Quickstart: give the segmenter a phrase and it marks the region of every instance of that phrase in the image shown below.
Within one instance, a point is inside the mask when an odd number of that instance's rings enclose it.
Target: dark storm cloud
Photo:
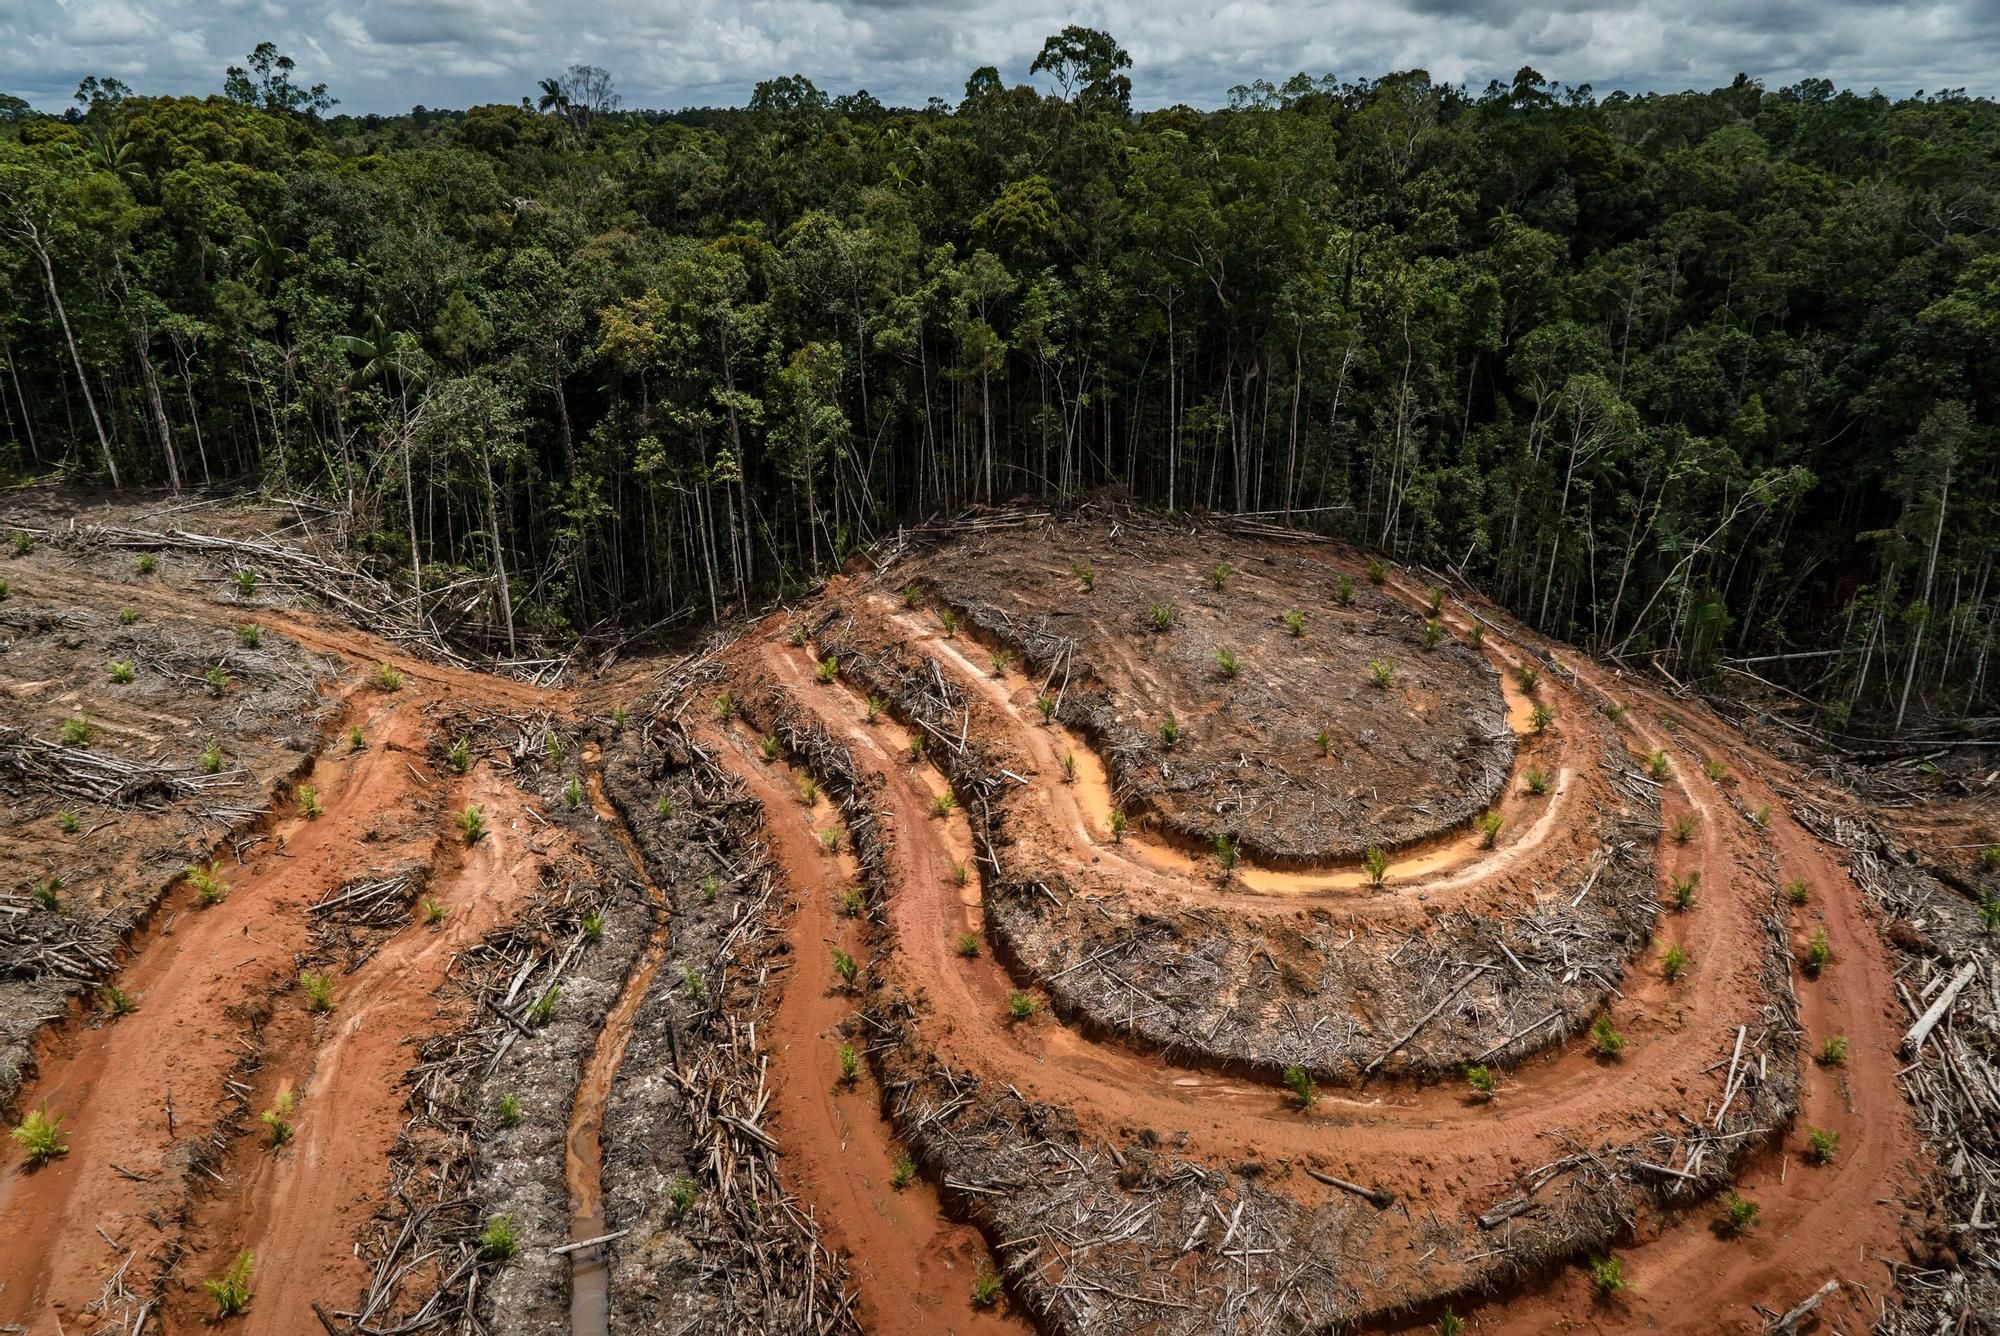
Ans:
[[[1077,8],[1021,0],[970,5],[939,0],[598,0],[551,5],[520,0],[0,0],[0,88],[57,109],[85,74],[114,75],[146,91],[197,93],[219,89],[223,69],[265,38],[294,54],[306,79],[326,82],[350,111],[517,100],[542,77],[578,60],[612,69],[629,106],[740,102],[758,80],[798,71],[834,93],[864,86],[888,103],[920,104],[933,94],[955,102],[971,69],[988,63],[1021,80],[1045,36],[1073,21],[1110,30],[1133,54],[1136,103],[1219,105],[1234,84],[1303,72],[1357,78],[1420,66],[1439,79],[1481,85],[1527,64],[1563,82],[1639,90],[1715,86],[1742,70],[1774,87],[1809,75],[1894,93],[1950,86],[2000,93],[2000,0],[1885,5],[1849,0],[1627,0],[1103,0]]]

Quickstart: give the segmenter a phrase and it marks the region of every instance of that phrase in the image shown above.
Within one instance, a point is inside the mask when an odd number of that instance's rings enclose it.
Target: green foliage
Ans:
[[[992,676],[996,678],[1004,677],[1012,663],[1014,656],[1013,651],[1003,648],[992,652],[989,656],[989,662]]]
[[[435,927],[443,924],[448,917],[449,912],[448,907],[435,898],[426,896],[419,901],[419,916],[426,925]]]
[[[1817,1060],[1821,1065],[1832,1066],[1844,1065],[1848,1053],[1849,1041],[1844,1035],[1833,1035],[1824,1039],[1817,1054]]]
[[[841,1084],[851,1086],[858,1078],[860,1063],[859,1054],[852,1044],[842,1043],[837,1050]]]
[[[1991,891],[1983,891],[1980,897],[1977,908],[1984,929],[1989,933],[2000,931],[2000,896]]]
[[[30,899],[35,907],[46,912],[61,913],[63,909],[61,880],[58,876],[52,875],[30,886]]]
[[[1692,812],[1676,814],[1671,824],[1672,835],[1677,843],[1686,844],[1691,840],[1696,828],[1696,818]]]
[[[447,749],[446,757],[448,766],[455,774],[464,775],[469,769],[471,753],[468,741],[463,738],[456,738]]]
[[[1699,880],[1699,872],[1695,870],[1682,874],[1674,874],[1670,877],[1669,890],[1673,909],[1678,912],[1686,912],[1694,908]]]
[[[1238,850],[1236,845],[1227,835],[1219,834],[1214,839],[1213,851],[1220,869],[1225,877],[1232,872],[1238,858]]]
[[[1475,826],[1480,833],[1482,847],[1490,849],[1495,847],[1499,835],[1504,826],[1504,818],[1496,808],[1485,812],[1475,821]]]
[[[1297,1065],[1289,1065],[1284,1069],[1283,1079],[1301,1110],[1309,1110],[1316,1104],[1318,1098],[1316,1084],[1310,1074],[1304,1067]]]
[[[1060,763],[1063,777],[1063,782],[1067,785],[1073,785],[1076,781],[1078,764],[1076,754],[1073,749],[1066,748]]]
[[[869,695],[866,700],[865,711],[865,721],[872,724],[877,722],[886,709],[886,703],[879,696]]]
[[[1094,591],[1096,575],[1093,567],[1088,563],[1072,561],[1071,566],[1072,575],[1079,581],[1085,593]]]
[[[698,1188],[692,1179],[684,1174],[675,1178],[668,1188],[667,1198],[672,1216],[676,1220],[684,1218],[694,1205],[698,1197]]]
[[[548,1024],[552,1019],[560,997],[560,987],[551,986],[539,996],[527,1011],[527,1019],[531,1025],[540,1026]]]
[[[1669,772],[1670,762],[1666,752],[1662,749],[1655,749],[1648,754],[1647,761],[1647,768],[1652,777],[1656,779],[1664,779]]]
[[[1426,608],[1430,618],[1434,620],[1440,617],[1446,592],[1440,587],[1433,586],[1428,589],[1426,597]]]
[[[1039,1008],[1039,1004],[1031,994],[1020,990],[1013,990],[1009,993],[1007,1005],[1009,1019],[1016,1022],[1026,1021],[1034,1016]]]
[[[196,891],[198,904],[205,908],[220,902],[227,895],[228,887],[220,872],[219,865],[212,862],[206,867],[194,865],[187,869],[186,878]]]
[[[157,559],[152,553],[144,553],[137,559],[136,568],[140,575],[151,575],[157,571]]]
[[[469,846],[478,842],[486,832],[486,823],[483,806],[479,804],[471,804],[453,817],[454,824],[459,831],[465,844]]]
[[[1804,906],[1810,901],[1810,892],[1806,882],[1798,879],[1785,882],[1782,888],[1783,893],[1788,903],[1795,906]]]
[[[830,655],[820,660],[816,665],[815,670],[816,680],[823,685],[831,684],[837,680],[839,668],[839,661],[837,656]]]
[[[1831,960],[1831,949],[1827,931],[1823,926],[1815,929],[1801,961],[1802,966],[1809,977],[1817,977]]]
[[[584,916],[579,924],[586,938],[593,942],[600,940],[605,926],[605,917],[601,912],[592,911]]]
[[[680,968],[684,994],[691,1000],[700,1001],[707,996],[707,985],[704,976],[691,965],[683,964]]]
[[[1718,1231],[1726,1237],[1738,1237],[1754,1226],[1761,1209],[1758,1203],[1742,1196],[1733,1189],[1724,1194],[1722,1204],[1723,1208],[1717,1222]]]
[[[1679,943],[1670,944],[1662,957],[1662,971],[1665,978],[1669,983],[1678,981],[1690,963],[1690,956]]]
[[[848,888],[840,893],[839,902],[843,915],[847,917],[859,917],[865,907],[865,893],[863,888],[857,886]]]
[[[1426,649],[1434,649],[1444,637],[1445,630],[1443,622],[1439,618],[1434,617],[1426,621],[1423,633],[1423,643]]]
[[[21,1148],[29,1164],[39,1166],[67,1154],[70,1149],[67,1135],[61,1128],[61,1115],[51,1117],[44,1107],[29,1111],[20,1123],[11,1130],[11,1137]]]
[[[893,1190],[902,1191],[914,1181],[916,1174],[916,1164],[908,1154],[904,1153],[896,1157],[889,1182]]]
[[[1384,563],[1379,559],[1370,559],[1367,564],[1366,573],[1370,583],[1377,586],[1383,585],[1386,581],[1386,569]]]
[[[1113,808],[1109,816],[1109,824],[1114,842],[1121,842],[1128,823],[1128,818],[1122,808]]]
[[[1336,600],[1340,606],[1349,607],[1353,605],[1355,598],[1355,585],[1351,576],[1342,573],[1336,581]]]
[[[1464,1336],[1466,1328],[1464,1320],[1456,1315],[1453,1310],[1447,1307],[1435,1327],[1436,1336]]]
[[[1155,632],[1163,632],[1171,630],[1178,620],[1178,610],[1172,603],[1152,602],[1148,610],[1148,621]]]
[[[1329,730],[1322,729],[1314,736],[1314,745],[1321,758],[1330,758],[1332,749],[1332,736]]]
[[[226,672],[220,665],[208,668],[202,677],[210,697],[220,699],[226,692],[231,680]]]
[[[732,694],[725,691],[717,696],[714,703],[714,712],[718,719],[726,721],[734,718],[738,711],[737,704]]]
[[[799,778],[797,782],[797,792],[801,805],[811,807],[817,802],[820,790],[818,781],[808,774]]]
[[[80,717],[74,717],[64,721],[60,727],[60,738],[66,744],[78,747],[86,747],[90,745],[95,730],[88,720]]]
[[[958,620],[954,611],[948,608],[939,610],[940,624],[946,638],[955,638],[957,629]]]
[[[1494,1096],[1496,1088],[1496,1077],[1491,1069],[1483,1065],[1469,1065],[1464,1069],[1465,1078],[1475,1097],[1484,1100],[1490,1100]]]
[[[1378,887],[1383,886],[1390,863],[1388,855],[1381,848],[1371,847],[1364,854],[1364,865],[1371,885]]]
[[[98,988],[97,997],[100,1010],[113,1017],[123,1016],[135,1012],[138,1008],[138,999],[114,984],[107,983]]]
[[[837,947],[831,949],[831,959],[834,970],[843,987],[851,990],[856,984],[859,968],[857,960],[849,953]]]
[[[1628,1288],[1629,1283],[1624,1276],[1622,1261],[1613,1256],[1593,1260],[1590,1264],[1590,1275],[1593,1288],[1600,1299],[1607,1299]]]
[[[1036,705],[1045,725],[1052,722],[1058,708],[1058,700],[1053,696],[1045,693],[1037,696]]]
[[[299,784],[295,791],[295,799],[300,815],[307,820],[317,819],[323,812],[318,787],[309,783]]]
[[[1523,781],[1528,792],[1537,796],[1545,795],[1549,790],[1551,783],[1551,776],[1541,768],[1530,766],[1523,772]]]
[[[1290,610],[1283,614],[1283,621],[1290,634],[1295,638],[1301,638],[1305,635],[1306,621],[1305,613],[1298,610]]]
[[[245,648],[255,649],[261,645],[261,626],[253,621],[239,624],[236,628],[236,637],[239,644]]]
[[[224,754],[220,743],[212,741],[197,757],[197,766],[202,773],[211,775],[219,773],[224,763]]]
[[[958,955],[965,958],[977,958],[981,951],[981,942],[978,934],[970,931],[958,933],[955,944],[955,949]]]
[[[1592,1047],[1601,1057],[1616,1058],[1621,1055],[1624,1043],[1623,1037],[1616,1029],[1608,1015],[1600,1015],[1594,1023],[1590,1033]]]
[[[518,1095],[511,1093],[503,1093],[497,1101],[497,1122],[501,1128],[512,1128],[520,1123],[523,1111],[522,1101]]]
[[[1240,660],[1232,649],[1224,647],[1217,650],[1215,660],[1218,670],[1225,679],[1234,679],[1239,675],[1241,668]]]
[[[80,822],[76,812],[64,808],[57,813],[57,821],[59,830],[65,834],[76,834],[80,827]]]
[[[136,624],[139,619],[138,611],[134,607],[127,606],[119,608],[118,619],[120,625],[129,626]],[[4,598],[6,594],[6,582],[0,578],[0,598]]]
[[[838,854],[842,837],[839,828],[828,827],[818,831],[818,838],[824,851],[829,855]]]
[[[997,1301],[1002,1289],[1002,1281],[987,1262],[981,1261],[978,1266],[971,1287],[972,1303],[979,1308],[991,1308]]]
[[[247,598],[255,594],[259,580],[258,573],[252,568],[244,567],[236,570],[232,576],[240,596]]]
[[[386,662],[379,665],[372,673],[369,680],[376,689],[385,692],[399,692],[405,683],[405,674],[392,665]]]
[[[1211,567],[1208,574],[1213,589],[1218,592],[1225,591],[1233,574],[1232,568],[1225,563],[1218,562]]]
[[[298,982],[306,1001],[307,1011],[314,1013],[327,1013],[334,1009],[333,983],[330,975],[321,972],[305,971],[298,976]]]
[[[1807,1160],[1814,1164],[1829,1164],[1838,1154],[1841,1139],[1837,1132],[1814,1127],[1807,1130]]]
[[[129,684],[135,680],[137,666],[133,660],[113,660],[108,667],[109,678],[114,684]]]
[[[1540,680],[1540,671],[1530,664],[1521,664],[1515,668],[1515,677],[1522,692],[1532,695],[1537,692]]]
[[[366,744],[364,732],[359,724],[350,727],[348,734],[349,750],[357,752],[365,749]]]
[[[218,1318],[228,1318],[239,1314],[247,1308],[254,1297],[250,1285],[255,1265],[254,1255],[246,1250],[238,1254],[221,1277],[205,1280],[201,1284],[216,1307]]]
[[[1393,659],[1370,660],[1369,669],[1371,679],[1375,686],[1385,690],[1391,687],[1395,681],[1396,667]]]
[[[291,1118],[296,1102],[296,1094],[287,1087],[279,1092],[272,1107],[262,1112],[259,1116],[266,1129],[268,1149],[276,1150],[292,1138],[295,1128]]]
[[[562,791],[562,795],[567,806],[573,809],[579,808],[582,804],[585,794],[584,788],[579,778],[573,775],[567,780]]]
[[[511,1259],[518,1251],[519,1243],[518,1235],[510,1215],[496,1214],[489,1218],[479,1237],[480,1251],[490,1260],[503,1263]]]
[[[36,544],[33,536],[24,531],[16,530],[11,533],[9,541],[13,554],[17,557],[25,556],[32,552]]]
[[[1732,776],[1727,766],[1712,758],[1704,760],[1702,766],[1704,773],[1711,782],[1718,784],[1724,784],[1732,782]]]
[[[1545,704],[1538,701],[1533,707],[1530,713],[1530,724],[1533,731],[1538,734],[1543,732],[1556,719],[1553,711]]]
[[[1163,746],[1170,749],[1178,742],[1181,736],[1181,729],[1178,719],[1170,710],[1158,727],[1158,735]]]

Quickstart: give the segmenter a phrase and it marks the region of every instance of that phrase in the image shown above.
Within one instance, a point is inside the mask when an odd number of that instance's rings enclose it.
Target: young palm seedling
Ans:
[[[800,804],[806,806],[811,806],[815,804],[819,795],[819,786],[817,780],[810,776],[802,776],[799,780],[797,786]]]
[[[1826,929],[1820,926],[1813,933],[1802,961],[1802,967],[1809,977],[1817,978],[1831,960],[1830,943]]]
[[[1673,819],[1671,830],[1676,843],[1686,844],[1691,840],[1696,828],[1696,819],[1692,813],[1680,813]]]
[[[584,797],[584,789],[579,778],[575,776],[571,776],[565,785],[563,791],[563,796],[566,803],[572,809],[580,807]]]
[[[579,924],[586,938],[592,942],[601,940],[606,921],[602,913],[593,911],[585,915]]]
[[[538,1027],[548,1024],[553,1017],[560,995],[560,987],[551,986],[528,1009],[527,1016],[530,1023]]]
[[[830,827],[822,829],[817,833],[824,852],[829,856],[838,855],[841,843],[841,834],[839,829]]]
[[[1386,690],[1394,684],[1396,668],[1393,659],[1372,660],[1369,665],[1371,679],[1376,687]]]
[[[1810,1128],[1807,1133],[1807,1158],[1809,1162],[1818,1165],[1829,1163],[1836,1157],[1839,1149],[1840,1137],[1837,1132],[1818,1128]]]
[[[1554,712],[1544,703],[1537,702],[1530,713],[1530,723],[1532,731],[1539,734],[1545,731],[1555,718]]]
[[[1045,726],[1052,723],[1058,708],[1058,701],[1055,696],[1045,693],[1037,696],[1036,705]]]
[[[22,1149],[29,1164],[38,1167],[67,1154],[69,1149],[68,1139],[61,1126],[62,1116],[51,1117],[45,1107],[29,1111],[20,1124],[12,1129],[11,1137]]]
[[[197,764],[202,773],[211,775],[219,773],[224,761],[224,754],[219,742],[211,742],[198,757]]]
[[[1234,679],[1240,674],[1241,666],[1239,658],[1231,648],[1223,647],[1216,652],[1215,660],[1218,670],[1225,679]]]
[[[1522,776],[1528,792],[1537,796],[1545,795],[1549,791],[1551,780],[1547,772],[1538,767],[1529,767]]]
[[[1445,596],[1445,592],[1442,588],[1433,586],[1427,591],[1426,605],[1429,616],[1435,619],[1440,616]]]
[[[1540,675],[1538,669],[1529,664],[1521,664],[1515,668],[1515,674],[1518,685],[1523,692],[1532,695],[1538,690]]]
[[[261,645],[261,628],[259,624],[254,622],[239,623],[236,629],[236,637],[239,644],[245,648],[255,649]]]
[[[504,1262],[512,1258],[518,1250],[519,1245],[518,1234],[509,1215],[494,1215],[489,1218],[479,1237],[480,1251],[493,1261]]]
[[[846,917],[855,918],[860,916],[865,906],[865,893],[862,887],[849,887],[841,893],[839,900],[842,912]]]
[[[1590,1033],[1592,1046],[1599,1056],[1607,1058],[1616,1058],[1621,1055],[1624,1041],[1622,1036],[1613,1025],[1608,1015],[1602,1015],[1594,1023]]]
[[[1010,1020],[1017,1022],[1025,1021],[1033,1017],[1039,1008],[1039,1004],[1033,996],[1021,990],[1011,990],[1008,999],[1008,1013]]]
[[[855,988],[858,976],[859,965],[854,956],[839,948],[831,948],[831,957],[833,968],[845,990],[851,991]]]
[[[1094,591],[1096,575],[1093,567],[1087,563],[1072,561],[1071,566],[1071,571],[1086,593]]]
[[[301,784],[296,791],[297,806],[302,817],[308,820],[317,819],[323,812],[318,787],[312,784]]]
[[[60,737],[65,744],[78,747],[87,747],[91,742],[94,730],[89,721],[81,717],[72,717],[64,721],[60,728]]]
[[[405,682],[405,674],[394,666],[386,662],[378,665],[371,677],[372,684],[381,691],[393,693],[401,690]]]
[[[138,1009],[138,999],[115,985],[106,983],[99,988],[97,996],[100,1010],[106,1014],[115,1017],[130,1015]]]
[[[257,572],[253,568],[244,567],[235,571],[233,578],[240,596],[246,598],[253,596],[256,590],[259,578]]]
[[[696,1185],[692,1179],[684,1174],[676,1177],[669,1187],[667,1195],[672,1218],[679,1219],[685,1217],[698,1198],[699,1193]]]
[[[714,712],[718,719],[726,721],[735,717],[738,709],[737,704],[732,694],[728,692],[718,694],[714,704]]]
[[[77,814],[72,810],[64,809],[57,813],[57,822],[59,829],[63,834],[70,835],[78,833],[80,826],[80,820]]]
[[[1699,876],[1698,870],[1682,874],[1675,874],[1670,879],[1670,892],[1673,909],[1677,912],[1686,912],[1694,909]]]
[[[967,931],[959,934],[955,943],[955,950],[959,956],[969,959],[978,957],[981,950],[980,937],[975,933]]]
[[[215,1305],[218,1319],[224,1319],[238,1315],[248,1307],[253,1297],[250,1282],[255,1266],[253,1254],[247,1250],[238,1254],[221,1277],[203,1281],[203,1287]]]
[[[921,589],[916,583],[912,582],[904,586],[900,592],[904,607],[913,610],[920,606],[922,598]]]
[[[447,750],[446,757],[449,768],[456,774],[463,775],[467,772],[471,758],[470,746],[466,739],[460,738],[454,740]]]
[[[305,971],[298,976],[299,985],[305,997],[307,1010],[312,1013],[327,1013],[334,1009],[333,987],[331,977],[324,973]]]
[[[357,724],[350,727],[348,734],[348,739],[350,750],[356,752],[364,750],[366,746],[365,735],[361,726]]]
[[[910,736],[906,749],[908,760],[913,765],[922,763],[925,753],[925,734],[915,733]]]
[[[486,823],[482,804],[470,804],[453,818],[454,824],[460,832],[464,843],[469,846],[478,842],[486,832]]]
[[[1063,782],[1067,785],[1074,785],[1077,775],[1077,760],[1074,750],[1066,748],[1060,763],[1062,772]]]
[[[113,660],[108,667],[109,678],[115,684],[128,684],[134,681],[136,676],[136,665],[134,660]]]
[[[1677,982],[1685,972],[1690,963],[1690,957],[1679,943],[1669,945],[1662,958],[1662,972],[1668,983]]]
[[[448,917],[449,910],[442,902],[433,897],[426,896],[419,901],[419,911],[421,919],[427,926],[436,927],[441,926]]]
[[[1292,637],[1297,638],[1302,638],[1305,632],[1306,622],[1305,614],[1298,610],[1289,610],[1283,616],[1283,621]]]
[[[1670,769],[1670,760],[1664,749],[1655,749],[1648,754],[1647,763],[1648,771],[1655,780],[1665,779]]]
[[[915,1163],[908,1154],[899,1154],[894,1162],[891,1176],[889,1180],[891,1188],[901,1192],[914,1181],[916,1170]]]
[[[1114,808],[1111,812],[1109,818],[1109,825],[1114,842],[1122,843],[1122,839],[1128,823],[1128,819],[1122,808]]]
[[[886,709],[886,704],[879,696],[869,695],[866,700],[865,711],[865,722],[872,724],[876,723]]]
[[[1435,649],[1444,637],[1445,628],[1441,620],[1433,617],[1426,621],[1423,633],[1423,644],[1426,649]]]
[[[1472,1065],[1465,1068],[1465,1077],[1475,1100],[1489,1101],[1494,1098],[1496,1087],[1496,1079],[1491,1069],[1483,1065]]]
[[[295,1093],[290,1088],[280,1089],[272,1107],[260,1114],[260,1120],[266,1128],[269,1149],[276,1150],[291,1139],[295,1131],[291,1116],[296,1103]]]
[[[808,636],[805,624],[801,621],[795,621],[790,624],[787,635],[788,643],[795,648],[802,648],[807,644]]]
[[[126,626],[135,625],[139,618],[136,608],[126,606],[119,609],[118,619],[120,624]],[[0,580],[0,598],[4,598],[6,593],[4,580]]]
[[[1475,824],[1481,835],[1481,846],[1490,849],[1494,847],[1504,824],[1504,819],[1498,810],[1488,810],[1479,817]]]
[[[138,559],[136,568],[140,575],[151,575],[157,571],[157,561],[153,554],[147,553],[141,555]]]
[[[1170,710],[1159,726],[1158,733],[1163,746],[1170,749],[1179,741],[1181,734],[1181,727],[1175,715]]]
[[[1386,570],[1383,562],[1379,559],[1372,559],[1367,564],[1366,572],[1371,585],[1382,586],[1386,580]]]
[[[1220,592],[1225,591],[1233,573],[1231,568],[1225,563],[1219,562],[1212,566],[1209,572],[1209,578],[1215,591]]]
[[[837,680],[839,668],[838,656],[829,655],[817,663],[815,670],[816,680],[823,685],[829,685]]]
[[[1343,607],[1349,607],[1353,605],[1355,597],[1355,585],[1351,576],[1343,574],[1337,578],[1335,595],[1337,603]]]
[[[512,1128],[520,1123],[523,1111],[522,1101],[517,1094],[508,1093],[500,1095],[497,1106],[497,1123],[503,1128]]]
[[[957,632],[958,622],[957,615],[949,608],[940,610],[939,615],[940,623],[946,638],[954,638]]]
[[[1170,603],[1154,602],[1149,606],[1148,617],[1152,629],[1158,632],[1169,631],[1174,625],[1178,616],[1176,607]]]
[[[1314,736],[1314,745],[1321,758],[1330,758],[1333,740],[1330,731],[1322,729]]]
[[[1629,1283],[1624,1276],[1622,1261],[1614,1257],[1606,1257],[1592,1261],[1590,1267],[1591,1283],[1599,1299],[1607,1300],[1629,1287]]]
[[[706,997],[707,989],[704,976],[691,966],[684,964],[680,967],[684,993],[690,1000],[699,1001]]]
[[[982,1309],[994,1307],[1002,1290],[1001,1280],[988,1263],[982,1261],[977,1268],[971,1287],[972,1300],[975,1306]]]
[[[1298,1065],[1290,1065],[1285,1068],[1283,1075],[1285,1083],[1291,1091],[1300,1110],[1309,1110],[1316,1104],[1318,1096],[1314,1080],[1306,1069]]]
[[[858,1053],[852,1044],[844,1043],[839,1046],[837,1053],[840,1071],[840,1084],[851,1087],[858,1079],[860,1061]]]
[[[1817,1060],[1822,1066],[1844,1066],[1848,1052],[1849,1042],[1844,1035],[1834,1035],[1828,1037],[1823,1041],[1817,1054]]]
[[[1739,1237],[1753,1227],[1761,1209],[1758,1203],[1742,1196],[1733,1189],[1725,1194],[1722,1200],[1722,1211],[1717,1220],[1717,1231],[1725,1237]]]
[[[991,675],[996,678],[1004,677],[1010,666],[1014,656],[1011,650],[1003,648],[993,652],[989,656]]]
[[[1378,847],[1371,847],[1364,853],[1364,866],[1372,886],[1379,888],[1384,884],[1390,861],[1386,853]]]
[[[1218,835],[1214,840],[1213,851],[1222,874],[1225,878],[1232,872],[1238,857],[1237,846],[1225,835]]]
[[[190,885],[195,889],[199,906],[206,908],[218,903],[227,896],[228,886],[220,874],[219,864],[212,862],[208,866],[194,865],[187,869],[186,877]]]
[[[63,910],[62,892],[62,883],[59,876],[52,875],[32,885],[30,892],[31,903],[38,909],[47,912],[60,914]]]
[[[213,698],[219,699],[226,694],[231,680],[225,669],[218,665],[208,668],[202,677],[209,695]]]

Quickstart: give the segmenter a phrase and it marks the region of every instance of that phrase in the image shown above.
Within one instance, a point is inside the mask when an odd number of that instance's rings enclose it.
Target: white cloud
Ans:
[[[1478,86],[1528,63],[1562,81],[1638,90],[1717,86],[1742,70],[1774,87],[1809,75],[1892,92],[1952,86],[1999,93],[2000,0],[1957,0],[1891,5],[1855,0],[1447,0],[1097,0],[1078,7],[941,0],[597,0],[587,8],[517,0],[305,0],[283,5],[270,0],[22,0],[0,8],[0,87],[57,110],[85,74],[116,74],[146,92],[203,93],[219,89],[223,68],[266,38],[295,55],[307,82],[325,81],[347,110],[399,112],[415,102],[445,106],[518,99],[539,77],[579,60],[611,68],[631,107],[743,101],[757,80],[800,72],[834,93],[865,86],[888,103],[920,104],[933,94],[955,102],[971,69],[992,63],[1009,79],[1022,79],[1043,37],[1071,21],[1106,28],[1132,51],[1138,105],[1221,104],[1231,86],[1261,76],[1278,82],[1299,71],[1357,79],[1415,66]]]

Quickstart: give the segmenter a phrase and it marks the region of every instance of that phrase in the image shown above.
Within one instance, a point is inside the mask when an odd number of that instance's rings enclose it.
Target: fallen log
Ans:
[[[1373,1189],[1347,1181],[1307,1166],[1304,1171],[1316,1181],[1364,1198],[1379,1209],[1385,1209],[1394,1204],[1395,1196],[1392,1192],[1380,1189]]]
[[[1905,1035],[1900,1050],[1907,1055],[1914,1055],[1932,1030],[1940,1021],[1956,999],[1958,995],[1978,972],[1978,962],[1967,962],[1947,985],[1930,1007]]]

